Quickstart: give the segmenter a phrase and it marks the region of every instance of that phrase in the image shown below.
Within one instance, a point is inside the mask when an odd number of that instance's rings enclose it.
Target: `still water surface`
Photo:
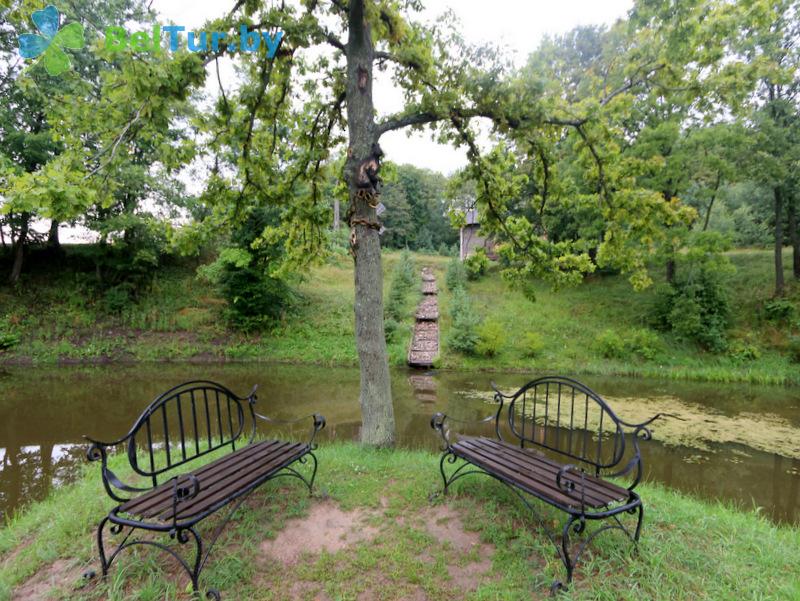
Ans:
[[[321,441],[357,439],[360,424],[358,400],[359,375],[356,369],[247,364],[205,365],[139,365],[132,366],[37,368],[7,368],[0,371],[0,519],[75,477],[85,460],[84,433],[103,440],[123,436],[146,405],[162,391],[185,380],[202,378],[219,381],[244,396],[255,383],[259,385],[259,412],[283,419],[319,412],[326,416],[328,424]],[[800,523],[800,455],[794,451],[800,442],[800,389],[672,382],[637,379],[585,377],[580,379],[611,400],[611,406],[623,419],[630,418],[635,403],[649,403],[659,411],[673,404],[691,412],[694,423],[680,424],[680,429],[694,429],[693,437],[667,440],[668,431],[654,428],[654,440],[642,444],[647,478],[704,498],[729,500],[747,509],[759,508],[777,522]],[[439,410],[460,418],[476,419],[492,412],[492,406],[487,404],[490,380],[509,392],[530,379],[527,375],[454,372],[425,373],[398,369],[392,375],[399,445],[412,448],[437,449],[439,441],[429,425],[431,415]],[[779,432],[783,443],[767,449],[772,431]],[[751,445],[728,441],[755,438],[757,429],[760,443]],[[729,429],[731,436],[719,435],[720,423]],[[431,465],[431,478],[438,478],[437,466]]]

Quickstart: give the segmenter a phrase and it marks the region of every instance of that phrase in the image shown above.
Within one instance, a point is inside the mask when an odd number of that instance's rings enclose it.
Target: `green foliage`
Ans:
[[[227,264],[218,281],[222,295],[229,301],[227,316],[232,326],[245,332],[265,330],[272,326],[280,319],[293,296],[289,287],[284,280],[266,275],[260,270],[252,267],[240,268]]]
[[[447,339],[447,345],[452,350],[468,355],[474,354],[480,339],[477,329],[480,324],[480,318],[475,311],[465,289],[460,287],[454,290],[451,298],[450,307],[451,324]]]
[[[381,239],[382,245],[387,248],[405,248],[422,252],[433,252],[438,249],[439,254],[447,256],[447,251],[441,251],[457,241],[458,233],[451,226],[445,215],[443,192],[445,185],[445,177],[438,173],[410,165],[398,165],[386,179],[381,196],[387,211],[382,218],[387,229]]]
[[[467,271],[462,261],[458,257],[453,257],[448,264],[445,279],[446,286],[449,291],[453,292],[457,289],[465,289],[467,280]]]
[[[545,342],[543,337],[538,332],[525,332],[522,338],[521,344],[523,356],[530,358],[535,358],[540,356],[545,347]]]
[[[623,359],[627,356],[625,343],[621,336],[614,330],[607,329],[600,333],[597,339],[596,344],[597,349],[601,356],[611,359]]]
[[[727,347],[727,331],[730,325],[731,312],[729,291],[727,287],[727,278],[733,272],[729,259],[721,252],[727,248],[727,243],[719,234],[708,232],[697,237],[693,246],[677,259],[677,274],[673,282],[664,286],[659,290],[652,314],[654,325],[660,329],[673,332],[680,338],[696,342],[706,349],[715,352],[723,352]]]
[[[466,270],[467,278],[470,280],[477,280],[485,274],[489,265],[489,259],[484,248],[481,247],[476,249],[473,253],[464,260],[464,266]]]
[[[758,360],[761,356],[761,350],[755,345],[743,340],[735,340],[728,346],[728,355],[734,360],[738,362],[748,362]]]
[[[398,261],[393,271],[387,299],[384,308],[384,328],[386,340],[391,341],[402,323],[406,320],[409,310],[409,294],[415,288],[417,281],[414,261],[409,252],[406,250],[401,253]]]
[[[788,345],[788,351],[790,359],[794,363],[800,363],[800,336],[794,336],[790,338]]]
[[[498,321],[489,319],[479,325],[477,329],[478,341],[475,347],[477,354],[487,357],[494,357],[501,351],[506,341],[506,333],[503,324]]]
[[[791,300],[784,298],[774,298],[765,303],[763,310],[765,319],[770,322],[774,322],[791,323],[797,316],[797,309],[795,305]]]
[[[11,349],[18,345],[20,341],[20,336],[16,327],[12,326],[8,318],[0,319],[0,352],[6,351]]]
[[[629,359],[635,356],[645,360],[652,360],[663,351],[663,343],[656,332],[646,329],[635,329],[622,334],[612,329],[605,329],[598,337],[596,343],[597,353],[606,358],[624,360]]]
[[[231,236],[232,246],[223,249],[215,261],[198,269],[198,275],[215,284],[228,303],[226,313],[229,323],[237,329],[247,332],[264,330],[276,325],[295,297],[283,273],[284,246],[278,242],[268,243],[261,234],[279,219],[279,212],[271,208],[253,208],[247,217]]]

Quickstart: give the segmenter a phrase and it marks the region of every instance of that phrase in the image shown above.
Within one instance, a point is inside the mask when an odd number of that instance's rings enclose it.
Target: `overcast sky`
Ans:
[[[562,34],[579,25],[610,24],[625,15],[632,5],[632,0],[490,0],[422,0],[426,8],[423,18],[432,20],[448,9],[453,10],[460,22],[460,29],[468,42],[476,44],[488,42],[506,47],[518,66],[523,64],[529,53],[533,51],[545,35]],[[397,163],[408,163],[449,174],[467,163],[463,152],[431,141],[427,133],[418,133],[409,138],[404,131],[388,133],[380,140],[387,159]],[[221,16],[227,9],[227,4],[218,0],[153,0],[153,8],[160,13],[164,22],[172,21],[189,29],[201,27],[207,20]],[[374,93],[377,110],[381,115],[401,109],[402,96],[387,81],[377,78]]]

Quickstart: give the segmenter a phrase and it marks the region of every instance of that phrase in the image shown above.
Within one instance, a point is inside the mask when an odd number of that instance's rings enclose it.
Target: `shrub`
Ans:
[[[106,313],[113,314],[120,314],[126,309],[133,305],[133,299],[135,291],[133,285],[129,282],[123,282],[107,289],[103,294],[101,298],[101,306]]]
[[[480,339],[476,330],[480,320],[473,308],[470,300],[463,288],[456,288],[452,297],[450,310],[452,323],[447,338],[447,344],[450,349],[466,354],[473,354]]]
[[[800,363],[800,336],[793,336],[789,341],[788,347],[788,351],[790,360],[794,363]]]
[[[280,222],[279,210],[273,207],[257,207],[252,209],[245,220],[232,234],[230,246],[221,251],[215,262],[198,268],[198,275],[215,284],[228,304],[225,316],[234,328],[246,331],[262,330],[273,326],[281,317],[295,297],[286,280],[281,276],[275,275],[285,256],[285,248],[281,240],[266,240],[261,236],[266,229]]]
[[[495,320],[488,320],[477,327],[478,341],[475,348],[477,353],[486,357],[495,357],[505,344],[506,336],[503,325],[499,322]]]
[[[20,341],[20,337],[15,328],[7,320],[0,320],[0,351],[7,351],[18,345]]]
[[[726,277],[733,269],[728,259],[722,253],[727,247],[723,239],[711,233],[705,233],[681,256],[677,266],[677,275],[672,284],[666,284],[658,289],[652,313],[653,325],[660,329],[674,332],[678,337],[695,342],[708,350],[719,353],[727,348],[727,331],[730,324],[730,299],[726,284]]]
[[[386,341],[389,342],[394,338],[394,336],[400,327],[400,324],[394,319],[390,317],[384,318],[384,333]]]
[[[249,267],[244,269],[228,266],[223,272],[219,281],[222,294],[230,302],[226,314],[229,321],[234,327],[245,332],[262,330],[270,327],[279,320],[293,296],[290,288],[283,280],[266,275],[259,270]]]
[[[637,356],[647,360],[653,360],[663,349],[663,343],[656,333],[644,328],[633,330],[625,335],[621,335],[612,329],[605,330],[598,337],[596,344],[597,350],[603,357],[611,359],[626,359],[632,356]]]
[[[797,311],[793,303],[787,299],[778,298],[768,301],[764,306],[764,315],[766,320],[772,322],[790,322],[795,318]]]
[[[394,277],[399,278],[404,285],[409,288],[415,284],[416,280],[415,264],[411,253],[406,249],[401,252],[398,264],[395,269]]]
[[[445,277],[445,282],[448,290],[452,292],[459,288],[463,289],[466,285],[467,277],[466,269],[462,261],[457,258],[454,258],[449,262]]]
[[[597,350],[603,357],[611,359],[621,359],[627,356],[625,344],[621,336],[616,331],[609,329],[605,329],[598,337],[596,342]]]
[[[745,341],[737,340],[730,345],[728,351],[729,356],[736,361],[744,362],[756,360],[761,357],[761,352],[758,347]]]
[[[388,342],[406,316],[409,292],[416,285],[416,277],[413,259],[408,251],[403,251],[398,262],[393,271],[390,287],[384,311],[384,320],[385,336]]]
[[[663,351],[663,344],[658,334],[645,328],[641,328],[633,331],[628,339],[626,340],[628,348],[635,354],[647,360],[651,360],[655,358],[659,352]]]
[[[541,335],[536,332],[527,332],[523,335],[522,342],[522,352],[525,357],[532,358],[539,356],[544,348],[545,345]]]
[[[477,280],[485,274],[489,264],[489,260],[484,248],[477,248],[473,254],[467,257],[464,261],[464,265],[466,269],[468,279],[473,280]]]

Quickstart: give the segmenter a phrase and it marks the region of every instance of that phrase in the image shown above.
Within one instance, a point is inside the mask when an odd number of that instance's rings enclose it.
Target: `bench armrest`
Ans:
[[[446,415],[440,412],[432,416],[430,424],[432,428],[439,433],[442,438],[445,445],[445,450],[451,448],[451,442],[449,437],[450,431],[447,422],[454,422],[466,425],[479,425],[484,424],[496,419],[496,415],[491,415],[479,420],[460,420]]]
[[[681,421],[685,420],[673,414],[664,413],[660,413],[643,422],[639,423],[630,423],[618,418],[618,423],[623,426],[631,429],[631,434],[635,453],[623,469],[613,474],[608,474],[609,477],[623,477],[635,471],[635,475],[632,482],[628,487],[628,491],[633,491],[640,481],[643,475],[643,464],[639,442],[641,440],[652,440],[652,432],[648,426],[660,418],[667,417]]]
[[[498,440],[503,440],[499,430],[499,420],[505,398],[512,398],[500,391],[492,381],[491,386],[494,391],[494,401],[498,403],[498,408],[495,413],[478,420],[460,420],[446,415],[440,412],[432,416],[430,424],[432,428],[439,433],[443,440],[445,446],[443,450],[451,449],[451,443],[449,437],[450,430],[445,422],[454,422],[466,425],[481,425],[495,420],[495,430]]]
[[[150,490],[154,487],[141,488],[132,486],[123,482],[108,466],[108,448],[118,445],[130,439],[131,433],[118,440],[110,442],[105,442],[96,440],[84,435],[84,438],[91,444],[87,451],[87,460],[91,462],[101,461],[101,474],[104,487],[108,495],[114,500],[121,503],[127,502],[131,498],[126,498],[119,495],[116,491],[121,491],[129,493],[142,493]]]
[[[264,421],[271,424],[284,425],[290,425],[311,419],[313,420],[312,431],[308,443],[312,450],[316,448],[315,438],[316,438],[318,432],[322,430],[326,425],[326,421],[323,415],[315,414],[317,413],[290,420],[280,420],[254,412],[253,414],[256,419]]]

